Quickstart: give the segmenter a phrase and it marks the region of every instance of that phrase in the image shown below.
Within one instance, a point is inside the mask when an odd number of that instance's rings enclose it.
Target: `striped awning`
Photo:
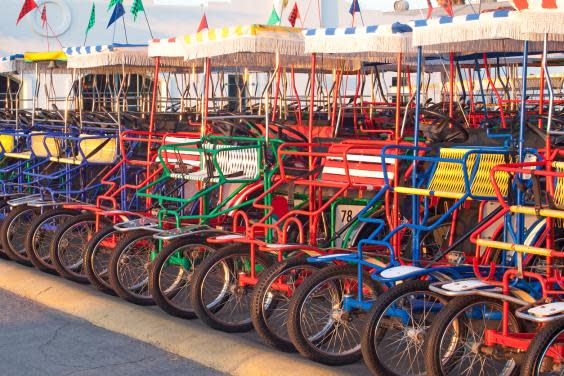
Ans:
[[[24,56],[23,54],[14,54],[8,56],[0,57],[0,73],[5,74],[18,72],[20,63],[22,63]]]
[[[428,47],[424,49],[440,53],[449,52],[461,52],[465,53],[482,52],[521,51],[523,43],[519,40],[522,40],[521,21],[519,11],[499,10],[485,13],[451,17],[443,17],[426,20],[418,20],[411,23],[413,27],[413,46]]]
[[[303,31],[305,39],[305,53],[331,54],[339,56],[341,55],[359,59],[366,61],[387,61],[393,56],[398,53],[408,54],[416,52],[411,46],[412,34],[412,26],[400,23],[385,25],[374,25],[363,27],[308,29]]]
[[[271,26],[254,24],[250,25],[227,27],[207,30],[183,37],[185,52],[185,60],[193,62],[197,62],[207,58],[211,58],[213,67],[244,67],[254,70],[260,70],[274,68],[278,62],[281,67],[292,66],[297,69],[305,69],[311,66],[311,54],[305,52],[304,36],[301,29],[277,26]],[[340,67],[342,69],[356,69],[360,66],[332,58],[318,63],[318,69],[331,69]]]
[[[118,69],[122,70],[126,68],[129,70],[133,69],[146,71],[149,68],[154,66],[154,61],[147,55],[148,45],[118,44],[111,45],[101,45],[66,48],[65,52],[68,57],[68,68],[75,69],[88,69],[106,71],[114,70]]]

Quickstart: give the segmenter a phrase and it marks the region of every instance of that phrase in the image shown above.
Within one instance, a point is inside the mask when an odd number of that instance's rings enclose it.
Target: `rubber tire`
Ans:
[[[368,319],[362,332],[361,346],[363,358],[366,365],[373,375],[382,376],[403,376],[403,374],[398,374],[387,368],[382,364],[374,348],[375,327],[378,323],[380,318],[387,310],[392,303],[401,297],[414,292],[429,291],[429,286],[432,282],[420,280],[413,280],[404,282],[389,289],[379,296],[369,312]],[[432,293],[442,299],[446,302],[447,298],[436,293]]]
[[[208,310],[201,298],[201,286],[206,275],[213,266],[222,259],[229,256],[237,256],[250,257],[250,250],[247,246],[233,245],[221,249],[208,256],[199,266],[193,277],[191,296],[191,302],[195,313],[200,320],[213,329],[229,333],[238,333],[251,331],[253,326],[251,321],[245,324],[226,325],[208,314]],[[257,251],[255,254],[257,260],[259,259],[268,267],[272,264],[272,260],[265,252]]]
[[[19,263],[26,266],[34,266],[28,258],[26,253],[25,258],[13,251],[9,245],[7,234],[9,228],[12,221],[23,212],[29,211],[33,212],[38,215],[39,209],[30,207],[26,205],[22,205],[13,208],[3,221],[0,227],[0,242],[3,251],[10,259]]]
[[[564,330],[564,318],[563,318],[552,321],[540,329],[530,344],[525,357],[521,370],[521,376],[537,376],[538,374],[536,369],[538,364],[541,360],[548,346],[557,338],[561,335]],[[564,367],[564,365],[560,366]]]
[[[425,366],[428,376],[444,376],[441,371],[440,360],[436,355],[438,349],[439,349],[441,337],[445,333],[453,319],[466,307],[477,302],[488,302],[501,304],[503,303],[499,300],[473,295],[461,296],[452,299],[446,307],[438,313],[427,335],[427,340],[425,344]],[[519,366],[517,365],[511,376],[519,374]],[[518,327],[517,330],[520,331],[520,324],[519,320],[515,319]],[[510,312],[515,311],[510,308]]]
[[[113,295],[116,295],[114,291],[109,284],[107,285],[103,283],[93,269],[92,260],[93,253],[100,242],[106,237],[119,231],[114,229],[114,224],[109,225],[101,228],[95,235],[87,244],[83,259],[84,267],[85,274],[90,284],[100,291]]]
[[[28,256],[31,262],[38,270],[46,272],[55,272],[55,268],[52,264],[46,265],[34,251],[33,242],[33,238],[34,234],[43,223],[55,216],[60,216],[68,214],[70,216],[75,216],[81,214],[78,211],[69,209],[60,208],[56,208],[48,211],[37,217],[35,219],[31,225],[26,235],[25,244],[25,249]]]
[[[273,265],[262,273],[254,289],[251,304],[251,317],[254,329],[265,343],[269,346],[284,352],[296,352],[296,349],[290,340],[285,341],[278,336],[273,334],[264,319],[263,307],[264,296],[270,289],[273,277],[275,279],[286,270],[295,268],[303,265],[307,265],[319,270],[325,265],[316,264],[308,262],[306,257],[293,257]]]
[[[120,256],[128,245],[144,237],[151,236],[155,233],[150,231],[136,230],[138,231],[132,231],[124,238],[119,241],[114,252],[112,254],[109,263],[109,278],[113,291],[121,298],[136,305],[145,306],[150,306],[155,305],[154,300],[150,297],[141,298],[138,296],[132,294],[121,285],[118,275],[118,265]]]
[[[58,255],[57,249],[60,241],[65,232],[69,230],[71,227],[80,222],[95,222],[96,218],[94,214],[89,213],[85,214],[82,214],[67,221],[60,227],[54,235],[51,244],[51,258],[54,268],[61,277],[78,283],[85,284],[89,282],[85,275],[76,275],[68,272],[60,261]]]
[[[161,291],[159,282],[160,276],[159,272],[163,264],[167,261],[168,257],[174,253],[180,248],[189,244],[196,246],[201,243],[194,239],[188,238],[181,238],[173,241],[161,250],[152,262],[149,277],[149,289],[155,303],[164,311],[172,316],[187,319],[194,319],[197,317],[193,309],[191,310],[183,310],[170,304],[168,300]],[[211,244],[201,244],[203,246],[214,248]]]
[[[356,279],[358,274],[358,265],[338,265],[332,266],[322,269],[310,277],[296,290],[291,302],[288,317],[288,325],[289,335],[296,349],[305,357],[311,360],[322,364],[331,365],[345,365],[357,362],[361,359],[362,355],[360,348],[356,352],[346,355],[333,356],[322,353],[311,347],[302,332],[299,318],[301,309],[305,299],[312,289],[318,285],[324,280],[337,276],[348,275]],[[382,286],[371,278],[369,273],[365,271],[363,274],[364,283],[370,286],[379,296],[383,291]]]
[[[6,217],[8,215],[11,209],[7,202],[7,199],[0,199],[0,211],[8,210],[7,211]],[[5,252],[4,252],[0,242],[0,259],[10,260],[10,259]],[[5,219],[0,219],[0,228],[2,224],[2,223],[4,220]]]

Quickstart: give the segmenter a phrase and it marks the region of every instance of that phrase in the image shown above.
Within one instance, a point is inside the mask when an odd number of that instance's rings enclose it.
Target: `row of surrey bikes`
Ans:
[[[509,74],[527,66],[526,53],[522,63],[490,56],[450,57],[451,91],[444,102],[423,101],[422,49],[418,48],[416,60],[388,64],[400,82],[411,80],[410,65],[417,70],[414,94],[397,93],[406,103],[385,101],[378,65],[364,65],[355,73],[320,69],[304,75],[310,98],[298,95],[294,67],[281,68],[278,52],[275,66],[265,67],[269,86],[253,100],[246,69],[233,99],[228,97],[224,74],[205,61],[204,74],[190,66],[180,81],[185,82],[182,101],[163,101],[159,80],[178,84],[178,67],[167,72],[164,60],[150,80],[150,66],[118,68],[97,77],[84,68],[65,103],[82,103],[81,110],[30,110],[4,108],[0,133],[1,256],[82,283],[140,305],[156,304],[169,314],[186,319],[198,318],[214,329],[230,332],[256,331],[267,344],[282,351],[297,351],[311,360],[330,365],[345,365],[363,359],[372,373],[379,375],[533,375],[564,374],[564,305],[561,301],[564,236],[564,149],[560,149],[564,110],[548,73],[550,58],[545,44],[542,63],[551,98],[544,100],[544,87],[536,92],[521,82],[521,98],[510,99]],[[36,73],[62,68],[63,62],[29,61]],[[341,86],[355,76],[355,95],[344,95]],[[99,54],[128,54],[128,46],[115,46]],[[205,83],[203,92],[189,94],[196,88],[196,76]],[[481,92],[475,96],[472,86],[475,76]],[[464,93],[454,102],[453,86]],[[488,88],[483,88],[482,73],[487,75]],[[69,67],[75,51],[68,51]]]

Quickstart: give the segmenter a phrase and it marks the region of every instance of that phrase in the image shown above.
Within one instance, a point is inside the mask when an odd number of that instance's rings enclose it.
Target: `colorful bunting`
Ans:
[[[353,14],[361,11],[360,8],[358,1],[359,0],[353,0],[353,1],[349,10],[349,12],[351,15],[355,15]]]
[[[86,31],[86,35],[88,34],[91,29],[95,26],[95,17],[96,19],[95,12],[95,5],[93,2],[90,14],[90,16]]]
[[[267,25],[275,25],[279,23],[280,23],[281,19],[276,10],[274,6],[272,7],[272,11],[269,18],[267,22]]]
[[[446,12],[450,17],[454,16],[453,10],[452,7],[452,0],[437,0],[437,2]]]
[[[125,15],[125,10],[121,2],[118,2],[115,6],[112,15],[108,24],[107,27],[108,28],[113,24],[119,19]]]
[[[288,20],[292,27],[295,27],[296,21],[297,19],[301,19],[301,18],[298,7],[297,2],[295,2],[291,12],[288,18]]]
[[[47,25],[47,15],[46,4],[44,4],[43,9],[41,14],[42,28],[45,29]]]
[[[119,3],[120,4],[124,3],[123,2],[123,0],[110,0],[110,2],[108,6],[108,11],[110,10]]]
[[[428,11],[427,14],[427,19],[430,19],[432,16],[433,11],[433,7],[431,1],[432,0],[427,0]]]
[[[37,3],[33,0],[25,0],[17,20],[16,25],[30,12],[38,7]]]
[[[201,20],[197,30],[197,32],[201,32],[203,30],[208,29],[208,26],[206,14],[204,13]]]
[[[132,13],[134,17],[134,20],[135,22],[139,13],[140,12],[145,12],[145,11],[142,0],[134,0],[131,10],[131,14]]]

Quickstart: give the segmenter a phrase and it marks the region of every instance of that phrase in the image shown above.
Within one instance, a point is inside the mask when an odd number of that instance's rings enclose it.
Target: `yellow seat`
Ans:
[[[53,137],[48,137],[45,135],[38,132],[32,132],[31,137],[31,150],[35,156],[39,157],[43,157],[56,156],[60,155],[60,151],[59,140]]]
[[[399,193],[423,196],[430,196],[453,199],[460,199],[467,194],[464,176],[464,167],[467,169],[466,174],[471,180],[470,190],[472,195],[494,197],[495,192],[490,180],[490,174],[493,167],[506,162],[504,154],[492,154],[477,152],[469,155],[464,166],[463,163],[439,161],[434,171],[430,182],[428,188],[398,187],[394,188],[395,192]],[[473,149],[453,148],[444,148],[440,150],[440,158],[445,159],[449,159],[462,161],[466,153]],[[507,195],[507,183],[510,175],[506,173],[497,173],[496,178],[503,195]],[[476,163],[478,163],[477,170],[473,176],[473,170]]]
[[[13,151],[15,146],[15,140],[14,136],[10,135],[0,135],[0,143],[5,153],[9,153]]]
[[[24,151],[26,152],[22,152],[18,153],[14,152],[5,153],[4,156],[7,157],[21,159],[30,159],[31,157],[31,151]]]
[[[111,138],[99,137],[81,133],[80,138],[84,138],[79,143],[79,147],[82,153],[75,158],[60,158],[68,161],[68,160],[72,159],[74,164],[79,164],[83,162],[84,156],[87,157],[87,161],[91,163],[113,163],[117,158],[118,153],[117,146],[117,138]],[[96,151],[102,144],[103,145],[100,150]],[[95,150],[94,154],[90,156]],[[66,161],[61,163],[67,163]]]

